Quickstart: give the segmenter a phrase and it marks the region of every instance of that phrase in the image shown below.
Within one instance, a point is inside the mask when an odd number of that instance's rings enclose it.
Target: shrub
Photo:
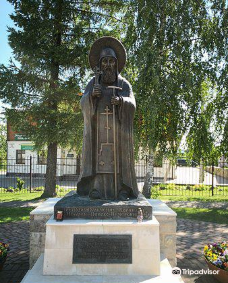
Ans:
[[[161,194],[155,187],[152,187],[151,192],[151,197],[149,198],[153,199],[157,199]]]
[[[7,192],[13,193],[15,189],[13,188],[15,187],[10,187],[6,189],[6,193]]]
[[[39,191],[37,192],[42,191],[44,190],[44,187],[42,186],[38,187],[37,187],[32,190],[35,191]]]
[[[186,188],[186,190],[191,190],[192,189],[190,185],[187,185]]]
[[[208,189],[208,187],[207,186],[202,184],[197,184],[199,185],[194,185],[193,188],[194,191],[204,191]]]
[[[64,188],[59,186],[60,185],[56,185],[56,191],[61,192],[65,192],[65,189]]]
[[[162,184],[162,182],[159,186],[159,190],[165,190],[167,186],[166,184]]]
[[[176,189],[175,188],[175,184],[174,183],[170,183],[167,185],[167,189],[172,190]]]
[[[17,188],[20,192],[24,187],[25,181],[19,178],[17,178]]]

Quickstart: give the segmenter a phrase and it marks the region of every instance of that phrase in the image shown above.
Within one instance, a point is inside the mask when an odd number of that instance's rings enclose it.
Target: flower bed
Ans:
[[[209,244],[204,247],[204,256],[209,268],[212,270],[218,270],[218,274],[214,276],[221,282],[227,283],[228,281],[228,242],[220,242],[222,243],[217,243]]]
[[[204,247],[204,255],[207,261],[208,261],[219,268],[228,271],[228,244],[227,242],[223,242],[221,243],[217,243],[209,244]]]
[[[3,266],[7,256],[9,248],[9,245],[2,242],[0,242],[0,270],[1,270]]]

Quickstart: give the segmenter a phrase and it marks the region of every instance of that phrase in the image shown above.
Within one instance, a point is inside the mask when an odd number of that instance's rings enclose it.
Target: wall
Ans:
[[[24,145],[32,145],[32,141],[8,141],[7,144],[7,173],[9,174],[16,173],[25,174],[29,174],[30,172],[30,156],[32,156],[32,173],[35,174],[45,174],[46,172],[46,165],[39,165],[38,162],[38,155],[37,151],[27,150],[25,150],[25,164],[16,164],[16,150],[21,150],[21,146]],[[58,149],[57,155],[57,159],[61,157],[61,149]],[[58,166],[57,169],[57,176],[60,176],[60,166]]]
[[[214,175],[220,176],[226,178],[228,178],[228,168],[214,167]],[[206,167],[206,171],[210,173],[212,173],[212,167],[208,167],[210,166]]]

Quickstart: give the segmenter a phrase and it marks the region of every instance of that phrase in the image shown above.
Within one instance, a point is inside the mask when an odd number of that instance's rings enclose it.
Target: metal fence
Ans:
[[[154,173],[152,190],[160,195],[169,196],[177,196],[198,197],[221,196],[219,197],[228,196],[228,165],[225,161],[217,163],[216,166],[213,164],[206,164],[198,165],[195,163],[188,164],[187,162],[183,162],[179,164],[173,165],[168,161],[162,163],[162,167],[160,169],[162,173],[158,177],[158,167],[154,167],[155,172]]]
[[[45,162],[41,162],[36,158],[31,157],[28,159],[19,160],[15,159],[10,159],[0,160],[0,193],[16,191],[16,192],[20,192],[22,186],[24,192],[25,188],[28,191],[36,191],[43,190],[45,185],[46,166]],[[57,181],[57,189],[60,190],[76,189],[78,180],[80,173],[81,167],[81,163],[80,158],[58,158],[57,161],[56,177]],[[143,180],[146,173],[147,167],[146,159],[143,159],[135,164],[135,168],[138,182],[142,185]],[[23,186],[19,185],[23,183]]]
[[[228,164],[225,162],[220,163],[215,166],[205,164],[200,166],[196,164],[178,163],[174,165],[168,160],[164,160],[159,166],[154,163],[153,170],[153,182],[152,191],[157,192],[161,195],[194,196],[211,196],[215,195],[224,196],[228,196]],[[21,188],[31,191],[43,190],[45,184],[46,165],[44,160],[40,160],[30,157],[29,159],[19,160],[14,159],[0,160],[0,193],[12,191],[21,191]],[[58,158],[56,174],[58,190],[70,190],[76,188],[81,167],[80,158]],[[141,190],[148,170],[148,157],[146,156],[135,162],[135,168],[138,185]]]

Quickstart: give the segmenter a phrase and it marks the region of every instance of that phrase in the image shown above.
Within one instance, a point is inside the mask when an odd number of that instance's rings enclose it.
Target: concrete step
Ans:
[[[159,276],[77,276],[43,276],[43,261],[44,255],[43,257],[43,253],[39,258],[36,263],[32,269],[28,271],[21,283],[184,283],[184,282],[179,275],[172,275],[172,268],[168,261],[162,254],[160,263],[161,271]],[[56,260],[61,260],[61,256]]]

